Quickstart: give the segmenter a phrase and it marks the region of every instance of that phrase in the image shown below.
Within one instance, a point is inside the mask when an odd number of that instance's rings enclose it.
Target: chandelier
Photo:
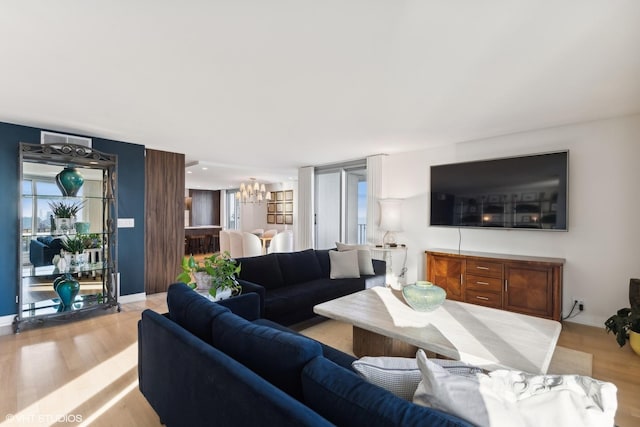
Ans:
[[[260,203],[264,200],[271,200],[271,192],[266,191],[265,184],[261,184],[257,182],[256,178],[250,178],[250,182],[245,185],[245,183],[241,183],[240,188],[238,192],[236,192],[236,199],[243,203]]]

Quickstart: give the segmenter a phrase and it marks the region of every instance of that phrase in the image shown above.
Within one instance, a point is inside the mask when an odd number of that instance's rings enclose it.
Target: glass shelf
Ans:
[[[35,267],[31,266],[22,268],[22,278],[35,277],[56,277],[62,274],[69,273],[75,275],[80,275],[83,273],[94,273],[103,272],[109,267],[103,262],[98,262],[96,263],[86,263],[82,265],[69,267],[63,271],[60,271],[57,267],[50,265],[39,267]]]
[[[26,318],[51,315],[56,314],[67,314],[97,307],[103,305],[105,301],[101,293],[96,294],[90,294],[78,295],[75,299],[74,303],[69,307],[64,307],[58,298],[54,298],[23,305],[22,312],[22,317]]]

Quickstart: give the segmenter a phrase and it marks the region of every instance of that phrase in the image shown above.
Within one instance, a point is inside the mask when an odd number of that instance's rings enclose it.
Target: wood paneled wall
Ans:
[[[184,199],[185,177],[185,156],[182,154],[146,149],[145,166],[146,189],[145,193],[146,203],[145,228],[145,293],[150,294],[160,292],[165,292],[170,284],[175,282],[175,278],[180,270],[180,265],[184,252]]]
[[[190,223],[192,226],[209,225],[220,225],[220,190],[198,190],[190,189],[189,194],[191,201]]]

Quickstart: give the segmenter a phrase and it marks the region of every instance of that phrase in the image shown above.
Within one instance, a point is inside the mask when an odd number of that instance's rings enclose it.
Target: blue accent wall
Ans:
[[[93,148],[104,152],[118,155],[118,217],[123,218],[134,218],[135,228],[118,229],[118,264],[120,275],[121,296],[144,292],[144,250],[145,148],[141,145],[92,137],[88,135],[79,135],[93,138]],[[16,298],[19,255],[18,234],[19,230],[18,205],[19,194],[18,157],[18,147],[20,142],[39,143],[41,130],[61,132],[54,129],[42,129],[0,122],[0,178],[2,207],[1,214],[4,233],[0,243],[0,316],[17,314]]]

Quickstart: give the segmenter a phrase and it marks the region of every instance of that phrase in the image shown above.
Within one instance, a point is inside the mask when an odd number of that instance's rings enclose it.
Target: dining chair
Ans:
[[[250,257],[262,255],[262,243],[259,237],[252,233],[246,232],[242,232],[243,257]]]

